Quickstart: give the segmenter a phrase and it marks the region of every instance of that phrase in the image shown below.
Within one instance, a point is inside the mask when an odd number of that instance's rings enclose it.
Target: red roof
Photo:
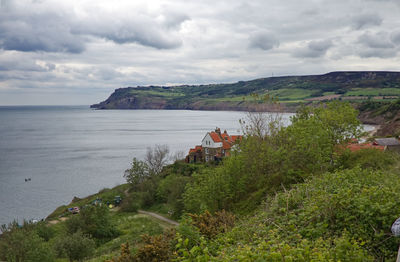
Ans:
[[[197,145],[195,148],[191,148],[189,151],[189,155],[191,153],[195,153],[199,151],[201,152],[203,149],[201,145]]]
[[[214,142],[222,142],[221,138],[219,134],[215,132],[211,132],[209,133],[211,137]]]
[[[224,141],[223,142],[223,149],[226,149],[224,150],[229,149],[232,147],[232,144],[228,142]]]

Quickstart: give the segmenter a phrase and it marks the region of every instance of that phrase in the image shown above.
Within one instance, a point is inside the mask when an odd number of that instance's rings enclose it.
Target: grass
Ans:
[[[285,89],[274,90],[270,91],[270,94],[277,97],[280,101],[289,100],[302,100],[308,98],[310,98],[313,94],[317,92],[316,90],[303,89],[297,88],[287,89],[283,88]]]
[[[166,90],[166,91],[147,90],[146,91],[138,90],[137,91],[133,90],[129,93],[136,95],[140,95],[138,94],[145,96],[147,95],[152,96],[170,97],[177,97],[184,96],[184,94],[183,93],[179,93]]]
[[[76,207],[81,207],[83,206],[91,203],[98,198],[102,199],[103,203],[110,202],[110,203],[114,203],[114,198],[118,195],[124,198],[125,193],[123,192],[129,188],[129,184],[122,184],[111,189],[105,188],[101,190],[97,193],[86,197],[77,201],[72,202],[67,205],[60,206],[47,217],[47,220],[52,220],[57,219],[61,216],[66,216],[71,215],[67,212],[67,208],[73,207],[78,206]]]
[[[113,212],[112,217],[113,222],[117,225],[117,229],[121,232],[120,236],[110,241],[103,244],[96,249],[95,254],[95,258],[89,261],[103,261],[103,258],[110,258],[110,253],[112,257],[113,256],[117,255],[119,252],[121,244],[128,242],[131,246],[138,245],[141,241],[141,235],[145,234],[152,235],[157,235],[163,233],[163,227],[155,220],[145,215],[132,213],[127,213]]]
[[[398,88],[355,88],[345,93],[344,96],[382,96],[387,95],[385,96],[396,95],[400,95],[400,89]]]

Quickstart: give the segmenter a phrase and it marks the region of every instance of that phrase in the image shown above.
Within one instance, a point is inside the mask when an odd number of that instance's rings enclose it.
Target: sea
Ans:
[[[0,225],[9,223],[15,220],[21,223],[25,220],[45,218],[59,206],[68,204],[75,196],[84,197],[95,193],[104,188],[111,188],[125,182],[124,171],[129,168],[133,158],[143,159],[147,149],[156,145],[168,145],[171,155],[186,155],[190,148],[200,144],[206,133],[218,127],[232,134],[240,134],[239,119],[244,119],[246,112],[222,111],[158,110],[94,110],[86,106],[2,106],[0,110]],[[291,114],[282,114],[285,124],[289,123]]]

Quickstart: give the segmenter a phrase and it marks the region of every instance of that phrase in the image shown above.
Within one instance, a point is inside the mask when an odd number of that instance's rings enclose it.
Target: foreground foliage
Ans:
[[[218,251],[215,258],[228,261],[236,259],[252,261],[263,261],[263,259],[274,261],[285,259],[297,261],[309,261],[313,259],[321,261],[331,260],[335,261],[339,260],[364,261],[392,259],[396,256],[399,241],[391,235],[390,227],[400,214],[400,178],[398,174],[356,168],[349,170],[323,174],[296,186],[292,189],[278,194],[267,202],[264,209],[248,220],[244,221],[231,232],[221,237],[210,245],[217,245]]]

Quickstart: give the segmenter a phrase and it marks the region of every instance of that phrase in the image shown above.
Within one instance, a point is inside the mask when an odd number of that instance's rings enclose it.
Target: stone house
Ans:
[[[222,133],[219,127],[214,130],[216,131],[208,132],[202,140],[202,144],[193,148],[189,150],[189,154],[186,158],[186,162],[191,163],[202,162],[217,161],[221,160],[222,158],[230,155],[230,151],[235,144],[243,137],[239,135],[234,135],[230,136],[226,130]]]

